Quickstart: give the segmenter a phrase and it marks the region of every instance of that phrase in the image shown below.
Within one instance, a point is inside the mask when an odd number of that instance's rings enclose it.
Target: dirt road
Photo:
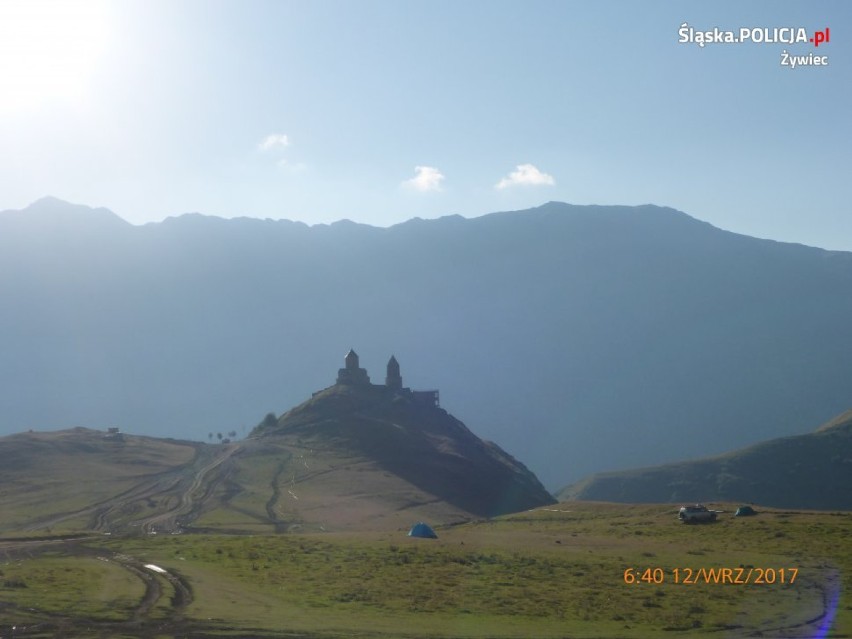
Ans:
[[[132,486],[103,501],[78,509],[35,520],[22,528],[26,532],[46,531],[65,521],[89,517],[87,529],[113,533],[154,532],[173,532],[186,525],[203,510],[204,504],[221,482],[226,479],[232,468],[231,458],[241,452],[241,444],[217,446],[198,445],[193,459],[189,462],[143,478]]]
[[[56,637],[129,635],[139,637],[154,637],[185,626],[184,611],[193,602],[193,591],[186,579],[171,568],[153,569],[142,561],[128,555],[94,545],[104,538],[98,535],[54,540],[18,541],[0,541],[0,554],[8,561],[32,560],[45,553],[62,556],[87,558],[96,561],[109,562],[120,567],[144,584],[144,595],[128,614],[125,620],[116,621],[74,616],[72,610],[62,614],[45,611],[29,606],[25,610],[6,602],[0,609],[0,637]],[[156,619],[151,613],[156,608]],[[169,601],[163,605],[165,596]]]

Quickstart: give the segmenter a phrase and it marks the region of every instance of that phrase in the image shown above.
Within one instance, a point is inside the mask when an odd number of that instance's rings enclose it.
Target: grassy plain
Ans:
[[[181,612],[182,623],[203,626],[194,636],[271,636],[284,632],[313,637],[650,637],[693,636],[813,636],[823,625],[828,637],[852,637],[852,548],[847,539],[852,513],[764,511],[752,519],[733,519],[733,504],[715,506],[728,512],[715,525],[681,525],[671,505],[622,505],[575,502],[486,521],[438,529],[439,540],[411,539],[402,531],[268,535],[163,535],[84,542],[88,547],[132,557],[137,562],[151,562],[183,577],[192,590],[192,600]],[[90,619],[110,620],[127,613],[141,586],[116,568],[88,557],[61,557],[54,553],[0,564],[0,601],[51,613],[74,611]],[[760,584],[683,583],[685,568],[785,568],[785,582]],[[661,568],[662,583],[642,579],[645,568]],[[0,607],[0,625],[14,621],[14,611]],[[639,570],[633,584],[624,583],[626,569]],[[681,569],[681,583],[675,583],[674,568]],[[153,613],[168,605],[161,600]],[[799,571],[790,584],[792,567]]]
[[[145,591],[144,585],[117,565],[111,562],[76,556],[64,556],[56,552],[43,554],[36,559],[7,562],[0,567],[0,599],[3,603],[25,608],[32,607],[49,614],[67,614],[70,610],[76,615],[107,620],[124,620],[132,613]]]

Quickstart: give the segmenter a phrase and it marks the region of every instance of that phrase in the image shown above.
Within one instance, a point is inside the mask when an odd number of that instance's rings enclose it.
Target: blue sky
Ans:
[[[852,74],[850,70],[850,2],[438,2],[80,1],[0,0],[0,151],[0,209],[20,208],[45,195],[110,209],[136,225],[191,211],[213,215],[285,218],[319,224],[345,218],[384,227],[413,217],[472,216],[559,200],[578,204],[658,204],[677,208],[720,227],[761,237],[852,251]],[[678,29],[684,21],[698,30],[785,27],[832,30],[829,44],[678,44]],[[784,49],[793,55],[828,55],[829,66],[791,69],[780,64]]]

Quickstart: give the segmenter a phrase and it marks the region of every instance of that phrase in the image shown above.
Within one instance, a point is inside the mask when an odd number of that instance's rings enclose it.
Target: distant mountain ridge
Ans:
[[[767,441],[719,456],[644,469],[598,474],[560,491],[558,497],[562,500],[580,500],[643,503],[715,501],[735,501],[756,503],[770,507],[839,510],[852,510],[852,496],[848,489],[852,484],[852,410],[848,410],[812,433]]]
[[[804,424],[821,423],[850,405],[852,369],[852,255],[746,237],[723,231],[675,210],[660,207],[574,206],[560,203],[467,219],[455,216],[378,228],[346,222],[310,227],[296,222],[185,216],[135,228],[110,214],[46,199],[23,211],[0,213],[0,349],[0,432],[77,426],[121,426],[125,431],[203,439],[211,429],[242,432],[268,411],[281,412],[327,382],[325,362],[336,361],[352,343],[369,353],[390,353],[417,364],[413,387],[428,381],[443,390],[442,405],[525,463],[552,489],[592,473],[716,453],[774,437],[798,434]]]

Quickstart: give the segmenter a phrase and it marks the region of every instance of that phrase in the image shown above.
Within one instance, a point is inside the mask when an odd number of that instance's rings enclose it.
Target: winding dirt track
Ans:
[[[240,453],[242,447],[238,444],[212,448],[201,445],[197,447],[194,458],[188,463],[145,477],[129,488],[103,501],[75,510],[36,520],[23,528],[26,533],[48,529],[70,519],[90,516],[89,529],[105,532],[142,530],[146,534],[160,531],[171,532],[179,529],[197,515],[206,500],[220,483],[226,479],[232,467],[231,458]],[[130,520],[128,514],[135,510],[144,512],[145,506],[157,503],[157,509],[149,515]]]
[[[231,468],[229,463],[233,455],[240,453],[241,447],[237,445],[232,445],[219,451],[217,455],[208,463],[197,470],[188,486],[180,492],[176,504],[165,512],[156,514],[135,522],[139,524],[143,532],[150,533],[159,530],[172,531],[181,528],[182,518],[186,518],[198,510],[203,503],[211,494],[217,485],[227,477]]]
[[[145,588],[144,595],[123,621],[75,617],[69,614],[60,614],[29,608],[21,612],[22,622],[10,624],[6,622],[0,628],[0,637],[5,637],[4,631],[10,632],[10,637],[53,637],[98,636],[109,637],[118,634],[147,638],[185,629],[184,611],[193,600],[192,588],[185,578],[170,568],[161,573],[147,568],[143,562],[127,555],[106,549],[87,546],[86,542],[101,541],[101,535],[69,539],[32,541],[0,542],[0,550],[7,560],[32,559],[43,553],[60,551],[65,556],[83,557],[113,563],[127,571],[142,582]],[[14,619],[16,606],[4,603],[4,619]],[[156,619],[152,618],[151,613],[167,593],[169,597],[168,607],[158,606]]]

